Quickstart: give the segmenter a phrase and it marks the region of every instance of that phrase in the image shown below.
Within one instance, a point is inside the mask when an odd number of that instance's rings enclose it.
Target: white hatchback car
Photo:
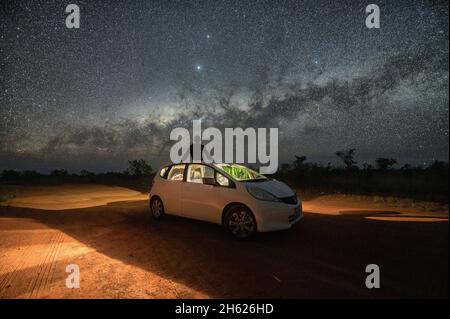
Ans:
[[[263,232],[287,229],[297,222],[303,217],[301,201],[292,189],[285,184],[276,180],[270,179],[242,165],[230,164],[217,164],[192,163],[188,164],[174,164],[161,168],[154,178],[149,197],[150,210],[155,219],[159,219],[165,214],[175,215],[190,218],[221,224],[237,238],[248,238],[256,232]]]

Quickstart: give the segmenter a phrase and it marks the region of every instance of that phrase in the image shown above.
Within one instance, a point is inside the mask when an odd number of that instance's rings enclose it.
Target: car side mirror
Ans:
[[[206,185],[217,186],[217,182],[216,182],[215,178],[207,178],[206,177],[202,178],[203,185],[204,184]]]

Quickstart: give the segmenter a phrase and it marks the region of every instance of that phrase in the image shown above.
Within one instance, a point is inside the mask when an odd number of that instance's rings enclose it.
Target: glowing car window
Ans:
[[[231,164],[216,164],[216,166],[237,180],[242,181],[249,181],[254,180],[267,179],[266,177],[246,167],[241,165]]]
[[[187,176],[187,182],[196,183],[203,183],[203,178],[214,178],[214,169],[210,167],[205,165],[195,164],[191,164],[188,169]]]
[[[183,181],[183,180],[185,165],[173,165],[170,171],[167,179],[173,181]]]
[[[160,171],[160,176],[164,178],[165,178],[167,170],[170,168],[168,167],[163,167]]]

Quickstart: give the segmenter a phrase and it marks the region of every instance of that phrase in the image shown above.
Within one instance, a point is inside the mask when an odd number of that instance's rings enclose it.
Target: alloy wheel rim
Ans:
[[[160,201],[155,199],[152,205],[152,211],[154,216],[159,217],[161,214],[162,210],[162,206]]]
[[[229,227],[231,231],[235,236],[240,237],[245,237],[252,233],[254,230],[255,225],[253,219],[249,213],[245,211],[237,211],[232,214],[229,221]]]

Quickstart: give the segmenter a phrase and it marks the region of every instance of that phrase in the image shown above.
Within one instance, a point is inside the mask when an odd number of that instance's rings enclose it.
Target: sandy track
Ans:
[[[15,207],[20,207],[33,208],[47,210],[61,210],[83,208],[106,205],[111,202],[128,201],[145,200],[147,196],[139,192],[120,187],[99,185],[81,185],[74,184],[70,185],[51,186],[29,187],[20,187],[20,196],[9,200],[8,205]]]
[[[0,207],[0,298],[180,298],[219,297],[226,298],[249,297],[374,297],[448,297],[448,212],[422,213],[418,210],[397,209],[346,200],[318,199],[305,203],[306,215],[303,221],[288,231],[260,235],[248,242],[238,242],[232,239],[216,225],[174,217],[161,221],[154,221],[149,217],[146,196],[127,189],[95,185],[61,185],[56,187],[26,188],[8,206]],[[367,289],[364,284],[365,277],[364,268],[369,263],[378,263],[382,272],[382,288],[376,291]],[[65,267],[72,262],[80,266],[80,289],[69,289],[65,287],[66,274]]]

